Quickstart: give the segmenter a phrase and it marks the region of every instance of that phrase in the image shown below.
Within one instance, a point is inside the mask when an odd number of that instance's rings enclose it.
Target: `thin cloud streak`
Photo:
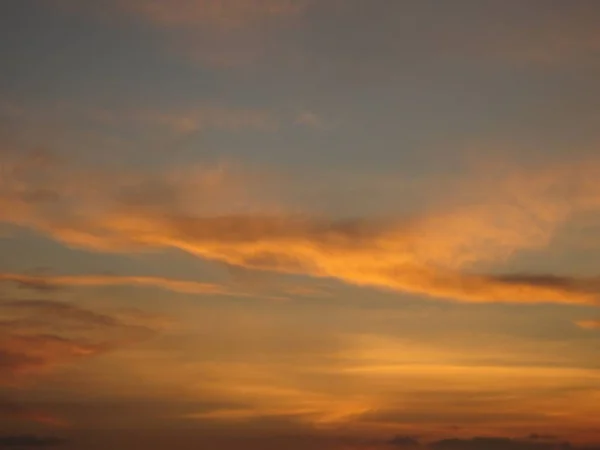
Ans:
[[[107,353],[150,338],[163,329],[165,321],[159,321],[156,316],[152,317],[132,312],[101,313],[64,302],[49,300],[0,301],[0,383],[14,384],[20,382],[24,376],[38,375],[58,365],[67,364],[77,360]]]
[[[176,0],[168,2],[163,2],[152,0],[113,0],[116,7],[126,12],[141,16],[155,25],[167,27],[182,27],[211,26],[222,29],[236,29],[242,27],[253,26],[271,20],[277,20],[299,16],[314,2],[310,0]]]
[[[61,418],[43,411],[36,409],[27,408],[13,402],[0,401],[0,417],[6,421],[27,422],[35,423],[48,426],[55,428],[64,428],[69,426],[69,422]]]
[[[162,277],[128,276],[108,275],[32,275],[13,273],[0,273],[0,282],[11,282],[23,287],[40,290],[69,287],[123,286],[154,287],[180,293],[208,295],[245,295],[230,291],[222,286],[215,284],[173,279]]]
[[[600,329],[600,320],[582,320],[584,321],[580,321],[576,322],[576,325],[584,329],[593,330]]]

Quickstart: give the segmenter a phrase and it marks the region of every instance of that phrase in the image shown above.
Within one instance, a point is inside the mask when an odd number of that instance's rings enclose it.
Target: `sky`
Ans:
[[[87,450],[173,449],[268,450],[596,450],[600,448],[600,57],[600,4],[593,0],[6,0],[0,2],[0,389],[0,448]]]

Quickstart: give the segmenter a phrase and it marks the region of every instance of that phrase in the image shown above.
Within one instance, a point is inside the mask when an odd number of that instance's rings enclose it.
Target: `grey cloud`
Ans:
[[[18,448],[41,447],[50,447],[59,446],[65,444],[66,440],[53,437],[41,437],[33,435],[14,435],[12,436],[0,436],[0,447],[9,448]]]
[[[390,445],[396,447],[403,447],[401,448],[409,447],[407,448],[415,447],[419,447],[420,445],[419,441],[412,437],[408,436],[396,436],[387,443]]]
[[[455,438],[439,440],[431,443],[427,446],[434,450],[566,450],[574,448],[571,444],[567,443],[545,442],[535,442],[524,440],[520,440],[503,437],[474,437],[470,439]]]

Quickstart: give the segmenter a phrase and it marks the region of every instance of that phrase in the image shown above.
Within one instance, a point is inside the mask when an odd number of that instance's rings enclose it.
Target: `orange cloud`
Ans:
[[[130,314],[105,314],[82,308],[69,303],[45,300],[0,301],[0,381],[10,383],[19,382],[24,375],[38,374],[59,365],[108,352],[147,338],[153,335],[160,329],[157,321],[142,315]]]
[[[504,275],[476,270],[482,264],[501,263],[518,251],[540,249],[549,245],[561,226],[583,212],[597,212],[600,207],[600,194],[597,183],[600,165],[587,164],[529,173],[486,170],[485,180],[475,180],[462,187],[444,207],[407,219],[375,219],[344,220],[276,212],[231,212],[233,203],[201,203],[214,190],[216,197],[234,179],[223,173],[216,184],[206,177],[189,195],[198,193],[200,201],[186,205],[180,201],[184,191],[191,186],[184,181],[150,180],[123,173],[124,180],[111,180],[106,192],[85,192],[83,178],[67,186],[68,201],[60,179],[53,191],[56,198],[44,198],[35,178],[10,177],[0,201],[11,214],[0,214],[0,220],[36,229],[70,245],[101,251],[121,252],[176,248],[206,259],[248,268],[339,279],[348,283],[465,301],[534,303],[543,302],[598,304],[599,278],[525,274]],[[80,284],[121,283],[161,286],[177,290],[206,290],[206,286],[157,279],[133,278],[62,280]],[[136,195],[122,196],[128,189]],[[53,189],[49,179],[44,189]]]
[[[146,288],[158,288],[177,293],[200,295],[214,295],[240,297],[258,297],[275,300],[287,300],[285,296],[272,295],[268,293],[237,290],[218,284],[154,276],[126,276],[102,274],[98,275],[91,274],[79,275],[38,275],[14,273],[0,273],[0,282],[13,283],[21,287],[38,290],[49,290],[61,288],[78,287],[127,286]],[[315,295],[315,291],[296,291],[292,289],[284,292],[284,294],[297,295]]]
[[[575,323],[580,327],[580,328],[593,330],[596,329],[600,329],[600,320],[582,320],[584,321],[579,321]]]
[[[49,289],[61,287],[82,287],[128,285],[144,287],[155,287],[181,293],[198,294],[227,295],[235,295],[235,292],[231,292],[219,285],[183,280],[179,280],[161,277],[126,276],[108,275],[32,275],[9,273],[0,273],[0,282],[11,282],[26,287],[37,289]]]

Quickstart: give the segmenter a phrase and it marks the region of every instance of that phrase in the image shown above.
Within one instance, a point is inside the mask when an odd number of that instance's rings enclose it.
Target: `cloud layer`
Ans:
[[[519,251],[540,249],[547,246],[562,226],[584,212],[598,212],[600,188],[596,183],[599,165],[554,168],[530,173],[519,171],[500,176],[488,170],[488,182],[475,179],[463,186],[441,207],[409,217],[374,219],[340,219],[285,212],[261,212],[260,202],[247,197],[243,204],[236,193],[244,191],[244,182],[222,171],[216,179],[214,171],[193,170],[195,183],[190,184],[185,177],[167,179],[154,175],[80,173],[76,170],[49,175],[34,164],[17,164],[13,161],[2,180],[3,194],[0,198],[5,213],[0,215],[2,221],[35,229],[69,245],[107,252],[142,251],[175,248],[203,258],[252,269],[334,278],[353,284],[465,301],[534,303],[542,302],[598,304],[599,278],[536,274],[507,274],[480,271],[481,264],[501,263]],[[114,284],[123,283],[160,286],[175,290],[194,291],[219,290],[205,285],[154,278],[129,278],[91,277],[86,279],[55,278],[56,283],[91,284]],[[108,187],[102,191],[95,190],[91,176]],[[256,205],[250,213],[237,208],[252,204]]]

